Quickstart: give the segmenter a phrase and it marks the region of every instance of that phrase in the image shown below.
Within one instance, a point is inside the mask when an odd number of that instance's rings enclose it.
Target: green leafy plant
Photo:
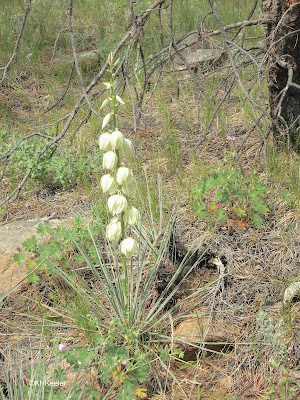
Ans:
[[[270,316],[266,313],[262,311],[258,312],[256,320],[258,328],[257,330],[257,334],[265,345],[269,345],[272,349],[273,359],[277,362],[283,362],[286,358],[287,349],[284,337],[284,322],[282,318],[276,321]]]
[[[89,176],[93,173],[98,173],[102,170],[101,165],[102,158],[99,152],[91,151],[87,154],[79,154],[75,156],[68,153],[59,148],[50,147],[38,160],[38,155],[47,143],[42,137],[36,135],[21,142],[17,148],[13,151],[9,159],[8,169],[5,171],[15,182],[25,174],[29,168],[32,168],[31,179],[47,188],[67,188],[76,184],[83,179],[84,176]],[[15,147],[20,139],[20,135],[15,133],[14,141],[8,141],[8,133],[5,131],[0,131],[1,144],[0,145],[0,152],[4,154]]]
[[[29,255],[29,256],[22,252],[14,254],[14,260],[20,265],[25,262],[28,269],[28,280],[32,283],[37,283],[40,279],[41,275],[51,276],[55,278],[56,274],[54,270],[44,260],[50,258],[62,269],[66,272],[70,271],[74,262],[79,266],[85,263],[85,259],[82,255],[76,248],[74,244],[74,239],[82,250],[89,254],[92,261],[96,263],[97,257],[93,250],[94,246],[90,236],[91,232],[96,238],[99,234],[99,222],[104,219],[104,215],[101,209],[87,227],[87,223],[85,219],[77,216],[62,225],[52,227],[49,222],[39,224],[37,228],[37,234],[43,238],[47,237],[51,239],[39,243],[35,235],[27,239],[23,244],[24,249]]]
[[[264,400],[289,400],[287,399],[295,400],[299,399],[298,395],[300,390],[300,383],[294,382],[296,381],[289,376],[289,372],[285,366],[275,363],[271,363],[271,371],[272,373],[267,376],[270,384],[270,388],[262,398]]]
[[[192,191],[195,201],[193,205],[193,211],[201,220],[208,218],[210,221],[214,219],[222,223],[226,222],[230,213],[232,213],[241,226],[251,221],[256,226],[261,226],[263,223],[263,216],[268,214],[269,208],[265,201],[265,197],[269,190],[268,186],[258,180],[254,175],[250,177],[243,176],[234,166],[227,168],[222,168],[212,169],[212,174],[200,181]]]
[[[283,318],[276,320],[265,312],[261,311],[257,313],[256,324],[257,322],[256,337],[258,354],[262,353],[266,353],[266,347],[270,348],[272,352],[272,358],[270,361],[270,373],[266,376],[270,384],[270,388],[262,398],[266,400],[278,400],[297,399],[298,397],[293,394],[296,390],[300,388],[291,377],[291,375],[286,365],[287,355],[286,333],[284,327],[284,322]]]
[[[104,399],[108,397],[112,391],[118,388],[119,392],[116,399],[120,400],[134,398],[137,393],[143,394],[144,390],[138,384],[145,381],[148,376],[148,363],[144,353],[140,352],[139,349],[130,356],[127,348],[119,345],[118,343],[121,339],[119,321],[113,318],[105,338],[100,331],[93,336],[93,340],[90,346],[71,349],[67,349],[67,346],[62,347],[63,354],[65,359],[74,372],[79,374],[92,372],[97,381],[98,390],[90,385],[84,384],[84,394],[89,399]],[[82,391],[82,387],[77,383],[73,384],[74,400]],[[55,370],[55,372],[59,372],[60,376],[66,377],[67,370],[61,367],[60,370]],[[97,318],[89,316],[92,324],[98,325]],[[124,331],[124,336],[128,333]],[[102,329],[98,326],[99,330]]]

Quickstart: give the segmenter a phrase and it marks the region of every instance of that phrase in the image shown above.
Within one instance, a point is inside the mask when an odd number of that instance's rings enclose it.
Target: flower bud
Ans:
[[[102,103],[101,108],[100,106],[99,111],[104,108],[105,108],[108,103],[109,103],[109,99],[107,97]]]
[[[123,215],[124,221],[126,225],[134,226],[135,225],[139,223],[141,216],[140,217],[140,212],[134,207],[131,207],[127,208]]]
[[[114,58],[112,51],[109,55],[107,60],[109,65],[111,65],[113,61],[113,57]]]
[[[122,230],[121,227],[121,223],[117,218],[113,218],[106,228],[106,238],[109,240],[117,242],[121,237]]]
[[[122,191],[128,196],[134,196],[137,189],[137,183],[135,179],[133,178],[131,181],[127,182],[125,182],[122,186]]]
[[[111,145],[113,149],[118,149],[123,145],[124,137],[122,133],[120,131],[116,130],[111,135]]]
[[[116,95],[116,100],[123,105],[125,105],[125,103],[120,96]]]
[[[129,168],[125,167],[119,167],[116,174],[116,179],[119,185],[123,185],[123,184],[132,180],[133,176],[132,172]]]
[[[117,165],[118,159],[117,155],[112,151],[108,151],[110,152],[106,152],[103,157],[103,168],[110,169],[114,169]]]
[[[127,209],[127,202],[126,198],[122,195],[114,195],[109,197],[107,202],[108,208],[111,214],[116,215],[120,214]]]
[[[113,114],[109,113],[104,117],[102,125],[102,128],[103,130],[110,121],[112,115]]]
[[[104,133],[100,135],[99,140],[99,146],[101,151],[107,151],[112,150],[111,141],[110,143],[111,134],[107,133]]]
[[[123,255],[125,255],[126,258],[130,258],[132,257],[134,253],[138,251],[138,247],[137,243],[134,239],[130,238],[127,238],[123,240],[120,245],[120,250]]]
[[[113,194],[118,187],[118,184],[111,174],[107,174],[103,176],[102,177],[100,181],[101,186],[104,193],[109,192],[109,194]]]
[[[58,347],[58,350],[62,352],[68,351],[67,350],[68,347],[67,344],[60,343]]]
[[[128,139],[124,138],[123,144],[119,150],[120,154],[123,158],[125,156],[129,157],[133,157],[134,155],[134,147],[132,142]]]
[[[103,85],[108,89],[110,89],[112,85],[111,84],[110,82],[103,82]]]

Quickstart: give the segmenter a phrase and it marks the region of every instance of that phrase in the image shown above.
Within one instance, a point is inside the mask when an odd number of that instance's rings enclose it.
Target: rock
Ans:
[[[174,338],[176,342],[176,347],[181,349],[184,353],[183,360],[188,361],[197,361],[198,353],[202,350],[194,346],[199,346],[208,350],[219,352],[226,352],[232,350],[234,342],[234,335],[236,332],[232,326],[225,326],[223,322],[219,320],[211,319],[207,316],[200,316],[189,318],[180,323],[174,332]],[[205,351],[206,355],[210,355],[211,351]],[[181,342],[188,342],[186,343],[179,343]],[[207,330],[207,334],[205,334]]]
[[[300,281],[298,281],[293,283],[284,291],[283,304],[286,305],[287,305],[291,303],[295,297],[299,297],[300,293]]]
[[[222,49],[198,49],[194,51],[190,51],[188,48],[181,51],[181,53],[186,60],[189,65],[191,69],[197,69],[199,66],[204,68],[213,65],[211,64],[217,65],[223,62],[226,58],[226,52]],[[176,54],[174,61],[175,65],[178,70],[188,70],[183,60]]]
[[[200,48],[209,48],[212,46],[211,45],[207,39],[203,36],[198,34],[200,33],[198,32],[194,32],[184,39],[180,41],[181,42],[177,45],[181,47],[179,48],[186,47],[191,47],[191,50],[194,51]]]
[[[31,220],[18,220],[0,227],[0,239],[1,237],[0,246],[0,297],[1,297],[27,277],[27,269],[25,265],[19,266],[14,260],[14,255],[23,249],[22,243],[32,236],[34,235],[41,240],[36,233],[36,229],[39,224],[45,221],[42,219],[35,219]],[[49,223],[53,226],[60,224],[61,220],[50,220]]]
[[[99,64],[100,60],[100,58],[97,52],[93,50],[94,51],[88,51],[80,53],[77,53],[78,61],[80,67],[84,70],[92,70],[96,68]],[[70,55],[65,55],[57,57],[53,59],[53,65],[58,67],[61,66],[65,66],[72,65],[74,61],[73,54],[68,54]]]

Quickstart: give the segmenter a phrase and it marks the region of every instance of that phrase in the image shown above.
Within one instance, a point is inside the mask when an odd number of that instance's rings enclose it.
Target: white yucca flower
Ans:
[[[113,61],[113,53],[111,52],[108,57],[107,62],[108,60],[109,65],[111,65]]]
[[[110,121],[111,119],[112,114],[110,113],[109,113],[104,117],[102,125],[102,129],[104,129]]]
[[[124,141],[124,137],[122,133],[118,130],[115,130],[111,135],[111,140],[110,138],[111,145],[114,150],[118,149],[122,146]]]
[[[122,212],[126,210],[128,204],[127,203],[127,199],[122,195],[113,195],[109,197],[107,202],[108,208],[111,214],[114,215],[118,215],[122,213]]]
[[[133,143],[128,139],[124,138],[123,144],[119,150],[121,157],[133,157],[135,152],[134,149]]]
[[[108,103],[109,103],[109,99],[107,97],[102,103],[101,108],[100,106],[99,111],[104,108],[105,108]]]
[[[109,194],[113,194],[116,190],[118,188],[118,184],[114,178],[111,174],[107,174],[103,176],[102,175],[100,182],[102,189],[104,193],[108,192]]]
[[[118,62],[119,64],[120,58],[119,58],[115,61],[114,66],[117,66]]]
[[[119,185],[123,185],[123,184],[132,180],[133,176],[132,172],[129,168],[125,167],[119,167],[116,174],[116,179]]]
[[[133,178],[131,181],[127,182],[122,185],[122,190],[126,195],[130,197],[135,195],[137,188],[137,183],[135,179]]]
[[[103,157],[103,168],[113,170],[117,166],[118,158],[116,154],[112,151],[108,151],[110,152],[106,152]]]
[[[120,104],[125,105],[125,103],[120,96],[116,95],[116,99]]]
[[[125,224],[128,225],[133,226],[138,224],[140,220],[141,216],[139,211],[134,207],[128,207],[124,213],[123,216]]]
[[[111,84],[110,82],[103,82],[103,85],[108,89],[110,89],[112,85]]]
[[[99,147],[101,151],[107,151],[112,150],[111,141],[110,143],[111,134],[109,133],[104,133],[100,135],[99,140]]]
[[[115,218],[111,220],[106,229],[106,238],[109,240],[117,242],[121,237],[122,231],[121,226],[121,222],[116,218]]]
[[[126,258],[131,258],[138,250],[138,245],[136,241],[132,238],[127,238],[123,240],[120,245],[120,250],[123,255],[125,255]]]

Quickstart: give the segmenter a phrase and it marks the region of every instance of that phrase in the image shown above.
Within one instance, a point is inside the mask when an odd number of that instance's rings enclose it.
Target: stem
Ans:
[[[127,272],[126,259],[125,255],[122,254],[122,267],[123,277],[122,281],[123,285],[123,292],[125,300],[125,305],[127,311],[127,284],[126,286],[127,280]],[[125,225],[123,217],[123,212],[121,215],[121,224],[122,236],[122,240],[126,239],[125,238]]]
[[[115,98],[114,94],[113,81],[113,66],[111,62],[110,67],[110,76],[111,90],[111,94],[113,114],[113,124],[115,130],[117,127],[116,109]]]
[[[122,282],[123,292],[125,304],[125,310],[127,311],[128,304],[127,291],[127,272],[126,259],[125,255],[122,254],[122,276],[123,274]],[[117,127],[116,106],[114,93],[113,82],[113,63],[111,63],[110,66],[110,73],[111,93],[111,97],[113,116],[113,125],[115,131]],[[123,212],[121,215],[121,222],[122,240],[126,239],[125,238],[125,225],[123,216]],[[120,167],[120,158],[119,151],[117,151],[118,163],[117,167]]]

